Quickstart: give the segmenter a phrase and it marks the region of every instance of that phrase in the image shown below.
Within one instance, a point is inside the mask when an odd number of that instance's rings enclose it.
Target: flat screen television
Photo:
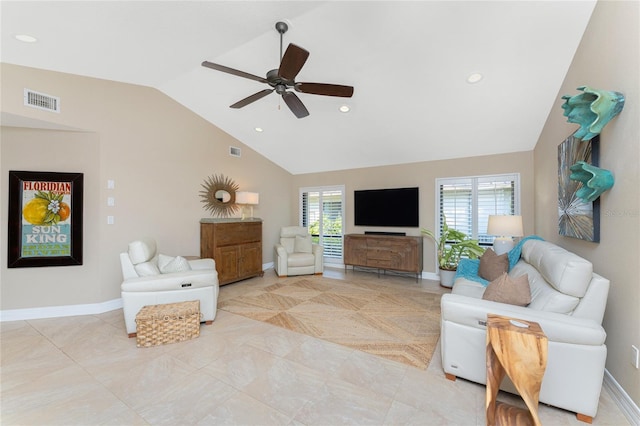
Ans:
[[[419,187],[413,187],[411,188],[377,189],[373,190],[358,190],[354,191],[354,226],[402,227],[419,227]]]

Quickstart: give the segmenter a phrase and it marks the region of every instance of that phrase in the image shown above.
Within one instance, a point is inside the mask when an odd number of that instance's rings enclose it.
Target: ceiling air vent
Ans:
[[[241,148],[229,146],[229,152],[230,156],[237,157],[241,157]]]
[[[33,91],[25,88],[24,91],[24,105],[27,106],[43,110],[54,112],[60,112],[60,98],[53,96]]]

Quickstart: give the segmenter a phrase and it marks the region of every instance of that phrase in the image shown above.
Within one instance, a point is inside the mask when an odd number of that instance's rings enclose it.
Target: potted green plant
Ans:
[[[436,244],[438,264],[440,271],[441,285],[445,287],[452,287],[454,276],[461,258],[465,257],[475,259],[484,253],[484,249],[479,245],[478,240],[472,239],[462,232],[448,226],[446,221],[446,217],[443,217],[444,221],[439,239],[434,232],[421,228],[421,232],[431,238]]]

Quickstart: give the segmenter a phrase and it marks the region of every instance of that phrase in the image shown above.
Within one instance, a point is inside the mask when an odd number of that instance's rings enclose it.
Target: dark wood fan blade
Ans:
[[[230,106],[230,108],[238,109],[243,107],[260,99],[270,94],[275,89],[265,89],[261,91],[247,97],[237,102]]]
[[[297,118],[303,118],[309,115],[309,112],[299,98],[293,93],[289,92],[282,93],[282,97],[287,105]]]
[[[345,97],[352,97],[354,90],[353,86],[336,85],[332,84],[312,83],[295,83],[295,90],[304,93],[322,95],[328,96]]]
[[[202,62],[202,66],[223,72],[231,74],[237,76],[257,81],[264,83],[269,83],[265,78],[241,71],[221,65],[206,61]]]
[[[294,44],[289,44],[282,58],[278,73],[278,76],[289,81],[293,81],[305,63],[309,55],[308,51]]]

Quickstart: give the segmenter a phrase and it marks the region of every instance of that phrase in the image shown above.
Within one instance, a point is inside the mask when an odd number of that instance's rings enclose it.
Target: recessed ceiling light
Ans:
[[[350,111],[350,107],[346,105],[342,105],[341,107],[340,105],[339,111],[343,113],[346,113]]]
[[[19,34],[14,37],[17,39],[17,40],[28,43],[32,43],[37,42],[37,38],[34,37],[29,35],[23,34]]]
[[[473,73],[469,75],[467,79],[467,82],[471,84],[477,83],[482,80],[483,77],[482,74],[478,73]]]
[[[259,133],[263,132],[263,128],[259,127],[255,127],[255,131]]]

